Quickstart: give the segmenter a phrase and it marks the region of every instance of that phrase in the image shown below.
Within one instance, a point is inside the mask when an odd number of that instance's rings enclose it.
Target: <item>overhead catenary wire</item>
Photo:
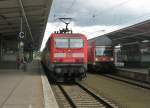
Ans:
[[[133,21],[137,20],[141,18],[145,15],[146,16],[150,15],[150,12],[146,13],[143,13],[145,14],[138,16],[132,20]],[[89,32],[91,33],[87,35],[91,35],[95,33],[100,31],[101,33],[102,29],[99,30],[95,30],[97,31]],[[113,26],[116,26],[120,24],[120,23],[117,24]],[[130,21],[126,22],[129,23]],[[131,27],[130,26],[130,28],[131,28]]]
[[[50,12],[50,17],[48,17],[52,19],[50,20],[48,21],[50,22],[52,22],[50,23],[55,22],[58,20],[56,12],[56,9],[57,5],[56,7],[57,0],[54,1],[56,2],[53,2],[52,9],[51,8],[52,12],[51,14]],[[53,29],[55,30],[60,26],[60,22],[58,23],[57,23],[55,28]]]
[[[116,4],[108,8],[102,10],[96,14],[92,14],[92,16],[91,20],[93,20],[93,17],[95,20],[96,17],[103,14],[107,12],[108,13],[109,12],[113,12],[111,11],[121,6],[126,4],[130,1],[132,0],[127,0],[122,2],[121,2],[118,4]]]
[[[76,0],[73,0],[71,3],[71,4],[66,10],[64,13],[67,13],[71,12],[73,8],[73,7],[75,4]],[[55,31],[61,24],[61,22],[59,22],[55,28]],[[55,15],[55,21],[59,19],[56,15],[57,14],[53,14]],[[67,15],[65,14],[63,17],[65,18]]]
[[[92,14],[92,18],[88,21],[90,22],[90,20],[94,20],[93,19],[95,20],[96,17],[105,13],[109,11],[110,12],[112,12],[112,10],[117,8],[128,3],[128,2],[132,0],[127,0],[122,2],[121,2],[118,4],[112,6],[99,12],[98,14]],[[102,29],[100,30],[96,30],[96,32],[99,31],[104,31]],[[96,22],[97,21],[92,21],[92,22]],[[92,33],[92,32],[91,31],[91,33]]]
[[[70,7],[67,8],[66,13],[67,13],[71,12],[75,4],[76,0],[73,0],[70,6]]]
[[[56,7],[55,4],[53,4],[53,14],[51,14],[53,19],[51,22],[53,22],[59,19],[58,18],[57,15],[55,11],[56,10]],[[76,0],[73,0],[70,6],[69,6],[66,11],[68,11],[68,10],[71,11],[76,1]],[[58,23],[54,29],[54,32],[61,25],[61,22]],[[45,41],[43,37],[43,42],[42,43]],[[56,0],[55,0],[55,3],[56,3]],[[54,3],[54,2],[53,2]],[[67,13],[67,12],[66,12]],[[46,40],[47,41],[47,40]],[[46,43],[46,42],[45,42]],[[44,45],[44,44],[43,45]],[[42,49],[41,50],[42,50]]]
[[[62,13],[67,13],[67,14],[72,11],[73,8],[75,4],[76,0],[72,0],[72,1],[68,8],[64,7],[65,8],[67,9]],[[54,14],[53,15],[54,21],[58,20],[59,17],[58,14],[56,14],[55,10],[57,9],[52,10],[55,12],[53,12]],[[64,14],[64,15],[60,17],[66,17],[68,15]]]
[[[129,0],[126,0],[126,1],[122,2],[114,6],[110,7],[110,8],[106,9],[102,13],[101,12],[97,14],[93,14],[94,17],[96,17],[99,16],[100,14],[104,13],[110,10],[112,10],[121,6],[127,3],[127,2],[129,2]],[[71,3],[70,7],[74,7],[72,5],[74,5],[75,0],[73,0],[73,2]],[[99,32],[99,31],[102,32],[102,30],[96,30],[95,32]],[[120,22],[118,23],[113,26],[118,25]],[[143,17],[141,14],[140,18]],[[69,8],[66,9],[69,10]],[[121,18],[120,18],[120,21],[121,21]],[[71,8],[70,10],[72,10]],[[135,19],[133,19],[134,21]],[[111,11],[112,12],[112,11]],[[139,18],[139,17],[138,18]],[[129,21],[130,22],[130,21]],[[94,33],[94,32],[93,32]]]
[[[141,18],[141,21],[144,21],[148,20],[150,18],[146,17],[148,18],[144,18],[146,19],[144,20],[145,19],[143,18],[149,15],[150,15],[150,12],[146,13],[142,14],[144,15],[137,16],[137,17],[132,19],[132,22],[131,19],[127,19],[128,22],[125,21],[124,23],[127,23],[127,25],[121,28],[124,28],[132,25],[138,23],[137,21],[139,20],[139,23]],[[117,26],[122,23],[119,22],[113,26]],[[93,32],[90,32],[92,33],[87,35],[95,34],[93,33],[97,32],[97,30]],[[121,17],[119,20],[121,21]],[[96,17],[96,15],[93,16]],[[130,1],[125,1],[128,2]],[[100,29],[99,31],[101,31]],[[131,23],[130,24],[130,22],[131,22]],[[131,28],[131,27],[130,26],[130,28]],[[143,20],[142,20],[142,19],[143,19]]]
[[[125,1],[124,1],[120,3],[108,8],[101,11],[96,14],[94,14],[95,17],[103,14],[109,11],[109,12],[112,12],[113,9],[115,9],[121,6],[126,4],[132,0],[127,0]],[[110,11],[110,10],[111,10],[111,11]]]
[[[127,3],[127,2],[129,2],[129,0],[126,0],[127,1],[122,2],[109,8],[104,10],[104,11],[102,11],[103,12],[109,11],[111,9],[112,10],[112,9],[118,8],[119,6],[121,6]],[[72,9],[75,4],[76,0],[73,0],[70,6],[67,8],[66,13],[69,13],[69,11],[72,11]],[[94,17],[98,16],[98,14],[96,14],[95,15],[93,14]],[[64,15],[65,18],[66,14]],[[101,14],[101,12],[99,14]],[[58,28],[58,26],[56,28]],[[100,29],[99,31],[101,31]],[[56,14],[55,14],[56,15]],[[55,16],[56,17],[56,16]],[[60,25],[60,24],[59,25]]]
[[[93,16],[92,16],[94,18],[106,12],[106,11],[112,10],[121,6],[127,3],[127,2],[129,2],[129,0],[127,0],[105,10],[105,11],[102,11],[99,14],[93,14]],[[133,19],[133,21],[137,20],[145,16],[150,15],[150,13],[144,13],[144,15],[137,16],[136,18]],[[132,35],[130,37],[134,37],[139,35],[145,34],[145,33],[150,33],[150,32],[137,33],[137,34]],[[100,32],[104,32],[105,30],[102,30],[102,29],[101,30],[98,30],[94,32],[99,32],[100,31]],[[115,26],[116,25],[116,26],[120,24],[120,22],[117,23],[117,24],[114,25]],[[123,38],[126,38],[130,36],[123,37]],[[122,38],[119,38],[119,39],[122,39]],[[121,18],[119,20],[121,20]],[[129,20],[128,22],[130,22]],[[131,1],[131,0],[130,0]]]
[[[129,24],[121,28],[124,28],[132,25],[138,23],[138,22],[135,22],[140,19],[142,20],[143,18],[150,15],[150,12],[148,12],[141,15],[140,15],[132,19],[132,21],[130,19],[127,19],[127,22],[123,22]],[[91,35],[91,34],[94,34],[95,32],[101,31],[101,29],[100,30],[97,30],[92,32],[90,32],[90,34],[87,35]],[[122,23],[119,22],[118,23],[112,26],[117,26]],[[145,20],[148,20],[149,18],[145,19]],[[121,20],[121,18],[120,19]],[[142,19],[141,18],[142,18]],[[144,21],[144,20],[143,20]],[[139,21],[140,22],[140,21]],[[130,23],[131,22],[131,23]]]

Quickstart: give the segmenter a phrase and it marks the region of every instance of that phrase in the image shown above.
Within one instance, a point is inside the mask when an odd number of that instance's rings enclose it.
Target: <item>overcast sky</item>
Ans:
[[[105,34],[118,29],[129,26],[130,25],[135,24],[142,21],[147,20],[150,18],[150,0],[53,0],[53,2],[50,13],[48,21],[44,39],[43,40],[43,48],[46,41],[50,34],[56,30],[65,26],[65,25],[58,20],[57,19],[61,17],[69,17],[74,18],[69,26],[75,33],[81,33],[86,35],[88,39]]]

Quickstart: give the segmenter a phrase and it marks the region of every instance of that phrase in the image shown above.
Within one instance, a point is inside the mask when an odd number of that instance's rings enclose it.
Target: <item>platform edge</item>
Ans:
[[[49,84],[48,79],[47,79],[45,74],[43,73],[45,72],[41,72],[41,76],[43,88],[44,102],[43,101],[44,107],[45,108],[59,108],[58,104],[55,97],[51,87]]]

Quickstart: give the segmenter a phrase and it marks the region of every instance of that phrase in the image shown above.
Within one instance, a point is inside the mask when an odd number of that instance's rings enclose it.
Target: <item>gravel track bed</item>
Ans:
[[[84,79],[81,83],[87,86],[93,90],[97,93],[104,96],[105,97],[120,105],[123,108],[150,108],[150,90],[148,90],[135,86],[119,81],[114,80],[109,78],[107,78],[98,74],[88,74],[86,79]]]

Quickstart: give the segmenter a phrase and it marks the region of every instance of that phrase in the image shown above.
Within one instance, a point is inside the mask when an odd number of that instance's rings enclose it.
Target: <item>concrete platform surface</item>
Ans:
[[[21,70],[9,69],[1,69],[0,72],[0,108],[46,108],[45,97],[43,91],[45,84],[43,86],[42,81],[46,79],[41,79],[45,76],[43,74],[41,78],[41,72],[40,66],[38,62],[34,62],[30,64],[29,63],[28,70],[25,72]],[[52,106],[51,106],[51,108],[56,108]],[[55,99],[52,100],[55,101]],[[49,96],[48,94],[47,96]]]
[[[132,72],[145,74],[148,74],[148,69],[143,69],[145,68],[141,69],[143,68],[116,68],[119,70],[127,71]]]

